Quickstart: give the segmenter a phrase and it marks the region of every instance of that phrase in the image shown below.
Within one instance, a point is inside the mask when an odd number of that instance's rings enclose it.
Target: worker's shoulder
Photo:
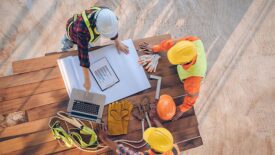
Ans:
[[[189,41],[194,41],[192,42],[199,40],[200,40],[200,38],[196,36],[188,36],[184,38]]]

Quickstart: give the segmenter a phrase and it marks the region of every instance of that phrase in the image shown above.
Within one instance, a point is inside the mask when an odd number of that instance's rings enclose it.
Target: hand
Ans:
[[[106,144],[107,146],[106,142],[107,144],[108,139],[107,134],[107,127],[103,124],[98,124],[98,128],[97,126],[96,131],[98,135],[98,136],[102,142]]]
[[[86,79],[83,85],[86,91],[86,96],[89,92],[91,87],[91,84],[89,80],[86,81]]]
[[[175,116],[173,117],[172,121],[175,121],[179,119],[179,118],[185,113],[181,111],[179,107],[177,107]]]
[[[91,87],[90,77],[89,70],[89,69],[85,67],[82,67],[83,72],[84,76],[84,82],[83,87],[85,88],[86,92],[86,97],[89,92]]]
[[[111,149],[114,151],[116,151],[117,145],[118,144],[107,137],[107,129],[105,125],[103,124],[98,124],[100,125],[96,128],[96,132],[101,141]]]
[[[143,52],[147,54],[152,54],[153,52],[152,47],[153,46],[147,43],[148,42],[143,42],[139,44],[139,49],[138,50],[139,52]]]
[[[144,66],[145,66],[145,70],[147,70],[149,72],[156,72],[157,67],[158,63],[158,60],[161,58],[160,55],[156,54],[147,54],[140,56],[138,62],[140,64]]]
[[[129,52],[128,46],[124,45],[122,42],[117,39],[115,41],[115,45],[118,51],[118,53],[122,52],[126,54],[130,53]]]

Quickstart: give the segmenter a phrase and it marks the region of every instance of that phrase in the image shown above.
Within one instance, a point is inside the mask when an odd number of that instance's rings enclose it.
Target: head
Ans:
[[[159,128],[151,127],[144,131],[143,138],[151,148],[152,149],[157,152],[162,153],[164,153],[172,150],[173,146],[173,139],[172,135],[168,130],[164,128]]]
[[[182,65],[191,63],[195,58],[196,58],[197,54],[196,48],[193,42],[187,41],[181,41],[177,43],[171,48],[169,50],[167,53],[167,55],[168,59],[171,64],[177,65],[181,64]]]
[[[115,16],[114,12],[107,8],[103,8],[103,9],[97,12],[96,15],[96,28],[99,33],[104,37],[108,38],[112,38],[116,36],[118,32],[118,21],[116,15]]]
[[[164,94],[162,95],[161,95],[157,104],[156,111],[157,109],[157,113],[160,119],[165,120],[171,120],[174,116],[176,112],[176,105],[173,99],[170,95]]]

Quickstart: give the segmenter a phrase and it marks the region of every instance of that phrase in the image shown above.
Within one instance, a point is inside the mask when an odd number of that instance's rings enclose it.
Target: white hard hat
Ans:
[[[96,22],[96,27],[98,32],[103,36],[108,38],[112,38],[116,36],[118,32],[118,21],[116,16],[113,11],[112,11],[109,9],[103,9],[99,11],[98,12]]]

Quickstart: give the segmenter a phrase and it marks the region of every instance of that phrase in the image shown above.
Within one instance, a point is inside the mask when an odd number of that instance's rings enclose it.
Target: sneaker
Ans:
[[[62,39],[61,43],[63,46],[61,49],[62,52],[66,51],[72,48],[73,48],[74,44],[71,40],[68,39],[66,35],[64,35]]]

